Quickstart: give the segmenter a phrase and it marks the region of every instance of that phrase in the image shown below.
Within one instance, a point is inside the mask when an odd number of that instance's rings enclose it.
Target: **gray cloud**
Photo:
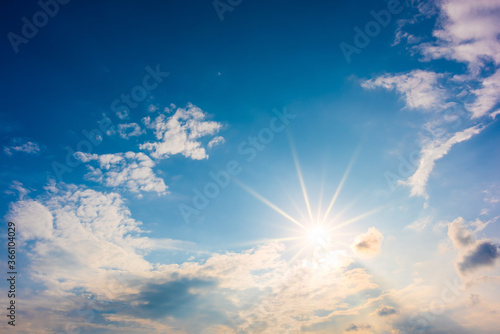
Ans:
[[[448,235],[452,241],[455,247],[459,248],[467,246],[473,244],[475,240],[473,233],[468,229],[466,227],[464,223],[464,219],[460,217],[455,220],[448,225]]]
[[[397,311],[394,307],[382,305],[380,305],[376,312],[379,316],[387,316],[398,313],[397,312]]]
[[[181,279],[161,284],[147,284],[138,295],[135,296],[133,304],[139,305],[134,310],[135,315],[145,318],[154,319],[162,318],[169,315],[181,318],[191,316],[194,310],[199,308],[202,303],[200,301],[201,295],[192,291],[206,291],[212,289],[217,285],[216,281],[206,280],[195,278],[196,279],[181,278]]]
[[[347,332],[363,330],[366,330],[371,328],[371,326],[367,324],[366,325],[362,325],[350,324],[346,329],[345,331]]]
[[[500,253],[498,249],[498,245],[494,244],[489,241],[482,241],[477,243],[471,251],[462,256],[461,260],[457,264],[458,268],[461,273],[465,273],[469,271],[472,271],[480,267],[491,266],[494,264],[496,259],[500,257]]]
[[[374,256],[379,252],[383,238],[382,233],[378,231],[375,227],[371,227],[366,233],[362,234],[357,237],[353,246],[354,251],[361,255]]]

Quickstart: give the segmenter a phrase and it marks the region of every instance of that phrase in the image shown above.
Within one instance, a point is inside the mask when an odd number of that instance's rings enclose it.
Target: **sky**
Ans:
[[[277,333],[497,333],[500,308],[500,121],[500,0],[450,0],[256,1],[234,0],[196,1],[109,1],[43,0],[4,2],[1,11],[0,78],[3,86],[0,113],[1,278],[2,333],[200,333],[204,334]]]

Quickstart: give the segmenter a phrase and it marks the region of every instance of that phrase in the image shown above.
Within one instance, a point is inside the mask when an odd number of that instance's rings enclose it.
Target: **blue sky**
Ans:
[[[17,307],[15,328],[3,319],[0,329],[26,333],[495,333],[498,308],[500,187],[499,170],[500,4],[498,0],[362,1],[216,1],[212,2],[130,1],[42,1],[38,3],[22,1],[6,5],[0,21],[4,39],[0,45],[2,58],[3,106],[0,115],[2,235],[6,241],[9,220],[17,224]],[[0,267],[8,272],[5,260]]]

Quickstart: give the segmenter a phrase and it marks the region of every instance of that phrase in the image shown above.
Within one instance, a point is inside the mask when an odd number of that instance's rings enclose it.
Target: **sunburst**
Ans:
[[[324,211],[321,208],[321,196],[317,206],[317,213],[314,217],[311,204],[297,154],[291,138],[289,137],[291,150],[303,198],[307,213],[302,212],[296,204],[292,200],[292,205],[298,210],[300,218],[295,217],[276,205],[253,189],[236,179],[235,181],[241,188],[282,216],[292,223],[293,236],[280,238],[274,238],[252,242],[252,243],[275,242],[291,243],[288,249],[298,249],[291,258],[289,262],[293,262],[300,257],[304,256],[309,259],[313,260],[317,258],[319,253],[323,254],[331,252],[336,248],[342,247],[347,248],[351,246],[340,237],[350,235],[350,233],[339,233],[339,229],[364,219],[368,217],[382,208],[377,208],[345,220],[341,219],[342,214],[346,211],[353,205],[354,201],[339,210],[334,210],[336,202],[340,195],[341,191],[345,184],[357,156],[358,149],[353,155],[333,195]],[[335,215],[332,219],[330,216],[335,211]],[[323,194],[323,186],[320,193]],[[287,197],[291,200],[291,196]]]

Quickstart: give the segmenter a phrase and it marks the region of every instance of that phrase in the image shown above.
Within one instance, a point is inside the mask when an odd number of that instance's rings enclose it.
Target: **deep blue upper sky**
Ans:
[[[92,237],[131,251],[126,262],[159,266],[144,275],[144,288],[161,289],[161,283],[146,281],[157,271],[164,273],[166,295],[174,286],[232,286],[215,275],[209,279],[165,268],[160,265],[217,261],[217,253],[232,251],[243,257],[247,249],[261,245],[264,239],[297,237],[297,227],[266,200],[304,225],[319,223],[340,183],[344,185],[329,217],[343,212],[335,223],[351,222],[337,231],[339,239],[333,248],[353,260],[336,263],[344,278],[348,270],[359,268],[374,276],[381,290],[404,289],[416,279],[431,282],[463,275],[454,268],[455,257],[465,254],[466,248],[451,253],[456,241],[450,231],[458,225],[472,229],[477,241],[498,239],[499,191],[500,129],[495,112],[500,106],[495,90],[480,90],[491,81],[500,85],[494,49],[499,37],[493,38],[495,10],[453,10],[458,0],[427,7],[419,6],[430,1],[406,1],[401,13],[392,16],[387,25],[347,61],[339,45],[344,42],[355,46],[355,28],[374,20],[371,11],[387,10],[387,0],[328,1],[321,0],[255,1],[244,0],[220,19],[212,1],[72,1],[59,7],[59,12],[15,53],[8,34],[22,35],[24,18],[31,22],[41,7],[34,1],[9,1],[0,12],[0,79],[2,83],[0,117],[0,214],[26,223],[26,235],[20,236],[29,251],[40,241],[64,250],[65,243],[79,245],[77,239],[64,239],[66,223],[74,220],[54,218],[54,234],[48,237],[38,230],[44,216],[33,203],[39,203],[54,217],[71,211],[81,220],[76,226],[92,230]],[[86,138],[81,131],[97,129],[103,117],[117,127],[138,125],[138,133],[126,139],[118,133],[103,134],[102,143],[79,156],[80,161],[60,178],[54,173],[54,163],[65,164],[69,149],[76,150]],[[179,205],[192,205],[193,195],[211,181],[209,173],[219,173],[233,159],[243,170],[189,222],[183,218]],[[116,236],[121,227],[134,224],[102,209],[89,208],[73,194],[92,189],[96,198],[121,198],[104,208],[129,208],[130,217],[142,223],[141,237]],[[249,162],[239,148],[270,125],[270,121],[285,109],[296,117]],[[113,107],[113,102],[142,85],[153,68],[169,74],[122,118]],[[49,289],[49,282],[73,282],[68,276],[37,266],[45,281],[30,277],[28,289]],[[190,134],[204,129],[208,132],[190,142],[178,131],[162,132],[177,115]],[[375,240],[374,259],[365,260],[356,247],[365,238]],[[164,155],[144,147],[148,143],[170,145],[183,148]],[[168,187],[167,193],[156,189],[135,191],[136,182],[146,181],[145,187],[157,182]],[[127,151],[135,156],[111,168],[103,160],[124,157]],[[325,328],[345,329],[349,321],[329,319]],[[95,271],[122,268],[118,261],[96,265]],[[33,256],[20,252],[26,271],[33,271]],[[369,293],[338,299],[350,304],[368,298]],[[191,145],[199,144],[206,156],[195,159]],[[289,260],[297,250],[286,245],[282,259]],[[86,291],[81,282],[71,285],[71,293]],[[182,247],[169,249],[167,238],[179,241]],[[452,15],[471,12],[472,17],[460,21]],[[202,122],[196,116],[190,104],[202,110]],[[268,267],[248,269],[250,273],[265,273]],[[370,322],[378,334],[383,320]],[[145,159],[149,165],[141,170],[136,164]],[[136,245],[151,242],[148,252]],[[141,290],[139,295],[149,299],[151,291]],[[116,179],[115,171],[131,173]],[[300,176],[309,195],[305,200]],[[262,285],[248,288],[266,292]],[[471,51],[459,51],[472,42]],[[314,217],[308,219],[308,201]],[[184,329],[182,321],[170,324]],[[434,275],[440,265],[447,270]],[[301,176],[294,161],[295,149]],[[109,302],[124,302],[110,296]],[[428,266],[417,275],[423,262]],[[472,30],[468,20],[479,27]],[[102,233],[103,223],[110,234]],[[398,44],[394,36],[404,36]]]

